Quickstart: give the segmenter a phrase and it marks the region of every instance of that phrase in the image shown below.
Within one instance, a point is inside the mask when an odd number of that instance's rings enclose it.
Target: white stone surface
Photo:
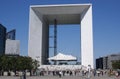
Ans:
[[[20,53],[20,41],[18,40],[13,40],[7,39],[6,42],[5,54],[8,55],[19,55]]]
[[[65,4],[61,5],[36,5],[30,6],[30,13],[29,30],[29,34],[28,51],[28,55],[33,58],[39,60],[40,64],[41,65],[45,63],[48,57],[49,35],[49,25],[54,23],[54,19],[57,19],[57,24],[81,24],[81,59],[82,65],[86,66],[91,65],[92,69],[93,67],[93,38],[92,21],[92,5],[90,4]]]
[[[87,65],[91,65],[92,69],[93,67],[93,63],[94,65],[93,60],[93,37],[92,22],[92,6],[91,6],[86,10],[85,10],[81,16],[81,55],[82,65],[89,66]]]
[[[41,21],[30,7],[30,19],[29,32],[29,41],[28,45],[29,43],[28,48],[29,48],[28,51],[28,56],[33,57],[31,58],[36,59],[36,57],[38,57],[37,60],[39,60],[41,65],[41,55],[42,53],[41,54],[42,50],[42,22]]]

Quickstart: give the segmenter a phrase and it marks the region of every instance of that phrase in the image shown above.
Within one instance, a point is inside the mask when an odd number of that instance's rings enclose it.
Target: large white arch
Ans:
[[[82,65],[86,66],[91,65],[92,69],[93,67],[93,41],[92,18],[92,5],[90,4],[64,4],[60,5],[34,5],[30,6],[29,30],[29,34],[28,49],[28,56],[29,56],[35,59],[39,60],[41,65],[46,63],[48,57],[49,43],[49,25],[54,23],[54,19],[57,19],[59,25],[60,24],[80,24],[81,26],[81,59]]]

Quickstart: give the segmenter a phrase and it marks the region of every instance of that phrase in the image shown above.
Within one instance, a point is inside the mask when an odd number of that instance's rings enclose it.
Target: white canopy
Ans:
[[[59,61],[72,61],[77,60],[77,58],[71,55],[67,55],[60,53],[56,54],[58,55],[48,58],[48,60]]]

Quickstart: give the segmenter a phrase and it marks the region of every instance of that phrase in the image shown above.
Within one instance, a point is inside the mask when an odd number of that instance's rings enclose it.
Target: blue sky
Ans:
[[[12,29],[16,29],[17,33],[17,37],[16,39],[20,40],[20,45],[21,55],[27,55],[28,49],[28,37],[29,19],[29,6],[32,5],[39,5],[58,4],[73,4],[88,3],[92,3],[93,5],[93,18],[94,44],[94,54],[95,58],[99,58],[97,57],[108,55],[112,53],[116,53],[120,52],[120,7],[120,0],[0,0],[0,23],[4,25],[7,29],[7,31],[11,30]],[[73,51],[73,55],[78,57],[78,55],[80,52],[79,39],[80,41],[79,34],[79,27],[76,26],[71,29],[66,27],[59,27],[59,31],[63,33],[58,36],[60,38],[57,40],[61,40],[59,43],[58,50],[59,52],[63,52],[69,54],[71,54]],[[72,38],[69,36],[73,36],[74,39],[70,39]],[[68,27],[75,26],[76,25],[72,25]]]

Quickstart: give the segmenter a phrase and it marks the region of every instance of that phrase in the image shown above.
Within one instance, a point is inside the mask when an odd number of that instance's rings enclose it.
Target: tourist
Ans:
[[[62,71],[59,71],[59,76],[61,79],[62,73]]]

